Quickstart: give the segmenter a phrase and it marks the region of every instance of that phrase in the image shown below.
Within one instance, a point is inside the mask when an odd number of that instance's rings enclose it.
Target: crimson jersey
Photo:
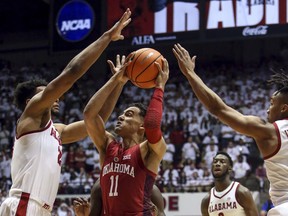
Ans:
[[[155,180],[156,174],[148,170],[145,166],[141,157],[140,150],[140,145],[136,145],[128,149],[124,149],[121,144],[113,140],[108,146],[106,151],[106,155],[102,169],[100,178],[100,182],[102,193],[102,197],[104,210],[104,214],[109,216],[130,215],[132,216],[153,215],[153,206],[150,200],[153,186]]]

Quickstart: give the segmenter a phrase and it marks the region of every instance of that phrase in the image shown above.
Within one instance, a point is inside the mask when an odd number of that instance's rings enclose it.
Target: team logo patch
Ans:
[[[123,160],[126,160],[131,159],[131,154],[127,155],[125,155],[123,156]]]

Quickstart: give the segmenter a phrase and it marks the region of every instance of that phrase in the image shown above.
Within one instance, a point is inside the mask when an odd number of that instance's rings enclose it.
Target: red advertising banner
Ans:
[[[125,30],[124,35],[130,39],[129,45],[140,45],[155,44],[179,40],[186,41],[195,41],[237,39],[243,39],[251,37],[268,37],[288,35],[288,0],[192,0],[112,0],[107,0],[107,22],[109,26],[113,25],[128,7],[132,10],[132,22]]]

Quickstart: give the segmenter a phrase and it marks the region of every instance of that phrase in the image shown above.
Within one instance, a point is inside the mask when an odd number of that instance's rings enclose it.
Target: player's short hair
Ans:
[[[41,86],[45,86],[48,84],[47,81],[40,79],[38,80],[31,80],[20,83],[19,83],[15,89],[14,94],[14,103],[17,107],[18,108],[23,111],[25,109],[26,105],[26,100],[32,98],[36,93],[36,91],[37,87]]]
[[[288,94],[288,77],[287,72],[286,72],[282,69],[281,69],[278,71],[277,71],[274,69],[271,70],[274,72],[274,73],[268,81],[267,81],[269,85],[275,85],[276,87],[276,94],[280,93],[284,94]]]
[[[147,106],[141,103],[133,103],[128,106],[130,107],[136,107],[140,110],[140,114],[139,112],[140,116],[142,116],[144,118],[146,114],[147,110]]]
[[[232,159],[228,153],[223,151],[218,151],[215,156],[216,157],[218,155],[223,155],[227,157],[229,161],[231,167],[233,167],[233,163]]]

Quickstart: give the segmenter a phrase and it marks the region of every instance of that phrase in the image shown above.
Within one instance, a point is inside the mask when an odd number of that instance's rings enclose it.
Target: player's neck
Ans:
[[[215,185],[215,190],[219,192],[224,190],[230,185],[232,181],[229,179],[226,179],[222,180],[216,180],[214,181]]]
[[[122,141],[124,149],[127,149],[133,146],[141,143],[142,141],[143,143],[143,139],[138,136],[134,137],[133,135],[132,137],[127,137],[122,139],[124,140]]]

